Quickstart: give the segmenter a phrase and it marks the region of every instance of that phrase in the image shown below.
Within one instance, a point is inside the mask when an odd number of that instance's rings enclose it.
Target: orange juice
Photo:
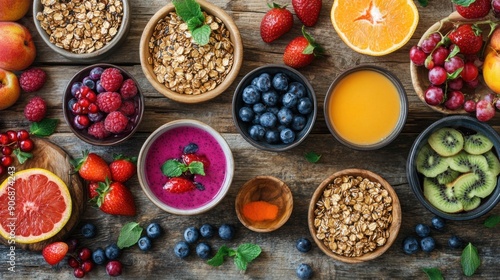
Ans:
[[[342,139],[355,145],[371,145],[376,144],[387,138],[396,127],[401,113],[401,100],[397,88],[389,78],[378,72],[370,70],[359,70],[351,73],[342,78],[334,88],[327,106],[328,111],[327,113],[332,127]]]

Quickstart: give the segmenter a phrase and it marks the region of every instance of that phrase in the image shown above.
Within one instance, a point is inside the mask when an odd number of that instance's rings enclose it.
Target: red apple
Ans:
[[[22,18],[28,11],[30,7],[31,1],[29,0],[0,0],[0,21],[16,21]]]
[[[22,25],[15,22],[0,22],[0,68],[10,71],[19,71],[28,68],[34,61],[36,54],[36,49],[29,30]]]
[[[17,76],[13,73],[9,71],[0,68],[0,110],[6,109],[14,104],[18,100],[21,91]]]

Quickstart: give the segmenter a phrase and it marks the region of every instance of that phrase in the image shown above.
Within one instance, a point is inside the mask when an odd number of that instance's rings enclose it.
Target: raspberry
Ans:
[[[98,139],[103,139],[109,136],[111,133],[105,129],[105,126],[104,121],[99,121],[101,122],[97,122],[91,125],[88,130],[88,133]]]
[[[45,116],[47,107],[45,101],[40,97],[36,96],[32,98],[31,98],[26,106],[24,110],[24,114],[27,120],[33,122],[38,122],[42,120]]]
[[[42,69],[38,68],[32,68],[23,72],[20,76],[19,82],[21,87],[23,91],[28,92],[33,92],[38,90],[45,84],[47,76],[45,72]]]
[[[124,99],[128,99],[132,98],[136,95],[138,91],[135,83],[132,79],[128,79],[124,81],[120,89],[120,93],[123,98]]]
[[[106,68],[101,75],[100,82],[101,86],[107,91],[116,92],[120,89],[121,86],[123,81],[123,77],[119,69],[115,68]]]
[[[136,111],[134,102],[130,100],[127,100],[123,101],[121,106],[119,109],[119,111],[123,113],[124,115],[129,116],[134,115]]]
[[[116,92],[105,92],[97,95],[97,98],[96,103],[99,108],[99,110],[103,112],[108,113],[115,111],[119,109],[122,103],[122,100],[120,94]]]
[[[122,113],[118,111],[114,111],[114,112],[109,113],[106,117],[104,121],[105,129],[110,132],[113,133],[117,134],[122,132],[126,129],[128,122],[128,118]]]

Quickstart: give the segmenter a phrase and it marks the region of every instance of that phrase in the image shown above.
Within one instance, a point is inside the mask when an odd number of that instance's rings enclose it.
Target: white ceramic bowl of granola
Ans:
[[[107,5],[101,0],[91,0],[83,1],[79,4],[73,1],[64,2],[60,1],[55,1],[35,0],[33,4],[33,15],[34,23],[39,34],[43,41],[55,52],[68,59],[73,61],[86,63],[99,62],[104,58],[112,53],[125,41],[130,28],[130,9],[129,0],[114,1],[112,5]],[[85,24],[85,22],[92,25],[93,32],[87,35],[83,35],[83,30],[76,26],[76,24]],[[82,31],[82,38],[77,40],[74,35]],[[113,19],[105,21],[106,17]],[[78,19],[79,13],[82,19]],[[45,30],[48,29],[51,35]],[[92,18],[88,15],[92,13]]]
[[[205,22],[209,22],[208,18],[211,14],[211,24],[218,24],[212,30],[210,41],[206,46],[199,46],[191,41],[190,34],[186,24],[180,26],[183,22],[177,17],[172,17],[175,13],[175,6],[171,2],[163,7],[150,19],[143,32],[140,42],[140,58],[142,69],[147,79],[156,90],[168,98],[178,102],[187,103],[197,103],[206,101],[214,98],[222,93],[231,85],[238,75],[243,59],[243,46],[239,30],[231,17],[222,9],[204,0],[197,0],[202,10],[208,15]],[[218,33],[222,42],[221,46],[217,48],[213,42]],[[161,40],[166,36],[175,36],[180,42],[175,41],[171,46],[171,40]],[[215,53],[210,57],[205,57],[198,49],[207,49],[204,54]],[[166,28],[172,32],[167,34],[158,31]],[[170,23],[170,18],[175,19],[176,24]],[[174,44],[182,45],[183,51],[179,51],[180,47]],[[172,48],[174,52],[168,52],[166,48]],[[229,42],[226,34],[229,33]],[[165,21],[166,16],[169,20]]]

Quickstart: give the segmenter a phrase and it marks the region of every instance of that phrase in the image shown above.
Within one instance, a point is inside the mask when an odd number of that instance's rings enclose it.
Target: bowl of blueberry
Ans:
[[[144,110],[144,98],[138,83],[131,74],[122,68],[111,64],[95,64],[84,68],[73,76],[66,87],[63,97],[63,111],[66,122],[74,134],[82,140],[93,145],[109,146],[121,143],[129,138],[137,129],[141,121]]]
[[[297,146],[304,140],[312,129],[317,113],[317,102],[314,90],[306,78],[298,71],[288,66],[272,64],[257,68],[245,75],[236,88],[233,98],[232,108],[233,120],[239,132],[245,140],[257,148],[270,151],[284,151]]]

